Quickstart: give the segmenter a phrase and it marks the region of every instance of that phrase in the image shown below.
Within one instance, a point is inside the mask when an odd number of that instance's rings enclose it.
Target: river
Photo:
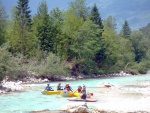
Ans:
[[[59,95],[44,95],[40,92],[46,87],[47,83],[43,83],[41,84],[31,84],[31,87],[25,90],[26,91],[12,93],[10,94],[6,94],[0,95],[0,113],[26,113],[33,110],[41,110],[46,109],[53,110],[57,110],[63,106],[65,104],[69,102],[67,99],[67,98],[62,97]],[[75,90],[78,86],[79,85],[85,84],[87,86],[87,90],[93,93],[94,93],[95,98],[96,97],[100,96],[95,94],[97,94],[95,90],[94,89],[95,85],[101,82],[107,82],[120,85],[127,83],[126,84],[133,82],[139,81],[150,80],[150,74],[146,75],[132,76],[123,77],[119,77],[101,78],[85,79],[73,81],[65,81],[61,82],[63,86],[64,85],[67,83],[71,84],[69,85]],[[50,84],[55,90],[58,83],[59,82],[50,82]],[[99,101],[95,103],[89,103],[87,104],[91,107],[95,104],[102,103],[102,101]]]

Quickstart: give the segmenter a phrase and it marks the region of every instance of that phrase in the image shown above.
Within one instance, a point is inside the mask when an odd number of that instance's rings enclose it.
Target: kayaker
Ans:
[[[46,88],[44,89],[49,91],[52,90],[53,90],[51,86],[50,88],[50,84],[47,84]]]
[[[59,81],[57,88],[57,90],[63,90],[60,82]]]
[[[82,87],[80,86],[79,85],[77,90],[79,94],[80,93],[82,92]]]
[[[83,83],[83,87],[81,92],[82,92],[81,98],[84,99],[86,99],[86,87]]]
[[[69,84],[67,83],[64,89],[68,91],[72,91],[73,93],[73,91]]]

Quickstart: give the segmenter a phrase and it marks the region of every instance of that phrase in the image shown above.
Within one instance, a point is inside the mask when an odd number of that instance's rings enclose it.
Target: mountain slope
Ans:
[[[105,18],[111,15],[115,17],[117,21],[118,29],[121,29],[122,25],[123,24],[125,19],[128,21],[130,26],[132,30],[138,29],[142,27],[147,25],[150,21],[150,0],[94,0],[98,7],[100,11],[100,13],[102,18]],[[88,3],[90,7],[93,3],[94,5],[93,0],[87,0],[87,5]]]

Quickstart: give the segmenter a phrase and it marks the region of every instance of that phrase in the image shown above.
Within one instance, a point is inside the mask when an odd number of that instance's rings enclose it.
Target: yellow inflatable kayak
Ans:
[[[49,90],[45,90],[41,92],[43,93],[42,94],[52,95],[53,94],[59,94],[63,91],[61,90],[55,90],[47,91]]]
[[[75,93],[70,91],[64,90],[63,89],[61,93],[60,91],[60,95],[64,97],[70,97],[74,96],[73,93]]]
[[[82,94],[77,92],[76,91],[73,95],[76,97],[79,97],[80,98]]]
[[[81,98],[82,94],[83,93],[78,93],[80,92],[76,91],[72,94],[76,97]],[[91,98],[92,95],[93,97],[93,93],[91,93],[87,92],[86,94],[87,98]]]
[[[73,92],[65,90],[62,90],[60,93],[61,96],[66,97],[76,97],[81,98],[82,93],[78,93],[78,91],[77,90]],[[86,96],[87,94],[87,98],[91,98],[92,95],[93,97],[93,93],[91,93],[87,92]]]

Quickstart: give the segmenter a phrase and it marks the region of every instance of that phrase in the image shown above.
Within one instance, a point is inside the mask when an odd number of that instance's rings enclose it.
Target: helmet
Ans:
[[[46,84],[49,86],[51,84]]]
[[[83,87],[87,87],[84,85],[83,83]]]
[[[69,86],[68,82],[66,85],[67,86]]]
[[[78,87],[79,88],[81,88],[80,84]]]

